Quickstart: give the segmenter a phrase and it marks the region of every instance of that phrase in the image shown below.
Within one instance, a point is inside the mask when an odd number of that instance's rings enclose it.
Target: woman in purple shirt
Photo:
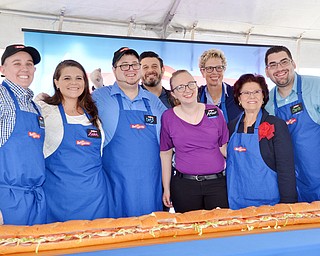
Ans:
[[[212,105],[207,105],[197,102],[198,90],[196,82],[190,73],[185,70],[178,70],[172,74],[170,81],[171,90],[172,95],[177,103],[173,109],[169,109],[163,114],[161,123],[160,148],[160,152],[162,167],[163,189],[163,203],[168,207],[174,207],[176,212],[184,212],[201,209],[212,209],[217,207],[226,208],[228,207],[225,173],[224,171],[226,146],[228,139],[228,131],[226,123],[222,113],[220,109]],[[172,176],[171,169],[171,165],[173,148],[175,148],[175,158],[176,166]]]

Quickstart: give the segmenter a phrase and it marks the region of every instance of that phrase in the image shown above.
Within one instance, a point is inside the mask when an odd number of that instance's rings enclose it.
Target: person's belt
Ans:
[[[215,174],[203,175],[191,175],[182,173],[177,170],[174,171],[176,171],[176,175],[179,177],[187,179],[199,181],[212,180],[221,178],[225,177],[225,170],[224,170],[220,172]]]

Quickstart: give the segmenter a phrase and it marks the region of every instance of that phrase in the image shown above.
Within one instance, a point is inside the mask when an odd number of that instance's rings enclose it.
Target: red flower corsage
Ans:
[[[263,138],[267,138],[269,141],[274,135],[274,130],[275,132],[274,124],[269,124],[268,122],[264,122],[260,124],[258,128],[259,141]]]

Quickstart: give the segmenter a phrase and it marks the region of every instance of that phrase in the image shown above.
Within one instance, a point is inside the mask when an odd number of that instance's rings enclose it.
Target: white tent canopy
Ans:
[[[87,0],[57,0],[53,1],[45,0],[0,0],[0,21],[2,25],[0,32],[0,49],[11,43],[23,42],[22,28],[70,32],[125,36],[202,41],[249,44],[283,44],[290,48],[300,69],[308,73],[320,73],[320,64],[317,59],[320,54],[320,1],[316,0],[228,0],[214,0],[210,1],[198,0],[140,0],[133,1],[119,0],[115,1]]]

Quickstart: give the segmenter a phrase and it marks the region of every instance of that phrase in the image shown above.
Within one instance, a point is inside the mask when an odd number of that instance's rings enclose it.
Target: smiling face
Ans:
[[[206,79],[207,86],[222,86],[222,82],[224,77],[224,74],[225,70],[223,70],[220,72],[219,72],[215,69],[210,73],[203,69],[200,69],[201,72],[203,77]],[[213,67],[222,66],[224,65],[222,59],[218,57],[212,57],[214,58],[209,58],[206,62],[203,68],[209,67],[209,66]]]
[[[279,63],[275,69],[271,69],[267,67],[266,68],[266,75],[279,87],[284,87],[291,86],[292,88],[294,81],[294,74],[295,76],[294,69],[296,68],[296,64],[292,61],[291,61],[288,66],[282,67]],[[278,63],[283,60],[288,59],[290,60],[290,58],[286,52],[282,51],[281,52],[273,53],[269,55],[267,61],[267,65],[269,65],[273,63]]]
[[[69,67],[65,67],[61,70],[61,74],[59,78],[54,80],[56,87],[59,88],[64,100],[73,99],[78,99],[78,98],[84,91],[85,82],[84,79],[84,75],[81,69],[71,66],[67,66]]]
[[[140,68],[136,70],[131,66],[130,65],[129,70],[123,71],[120,66],[128,64],[129,65],[135,64],[139,64],[139,61],[137,57],[133,55],[123,55],[120,60],[116,63],[116,67],[113,67],[113,71],[119,86],[124,89],[130,88],[134,87],[137,88],[141,77],[141,70]]]
[[[161,80],[164,72],[164,68],[161,68],[160,63],[160,62],[157,58],[153,57],[146,57],[141,60],[141,73],[142,77],[141,77],[143,85],[149,87],[155,87],[160,84],[161,84]]]
[[[33,60],[30,54],[26,52],[22,51],[19,52],[7,58],[6,59],[3,65],[0,69],[1,73],[9,80],[14,83],[17,84],[26,89],[29,87],[32,82],[34,77],[34,73],[36,69],[34,65]]]
[[[261,109],[263,102],[264,98],[263,96],[262,89],[258,83],[256,82],[247,82],[242,85],[242,87],[240,91],[240,95],[238,99],[242,106],[246,113],[247,112],[257,112]]]
[[[196,85],[195,88],[191,89],[190,90],[189,86],[185,86],[190,83],[190,86],[194,85],[194,83],[196,84],[192,75],[187,72],[182,72],[174,77],[171,82],[172,94],[173,97],[178,100],[182,104],[187,104],[197,102],[198,88]],[[185,88],[185,92],[180,92],[176,89],[180,86],[184,86],[183,91]]]

